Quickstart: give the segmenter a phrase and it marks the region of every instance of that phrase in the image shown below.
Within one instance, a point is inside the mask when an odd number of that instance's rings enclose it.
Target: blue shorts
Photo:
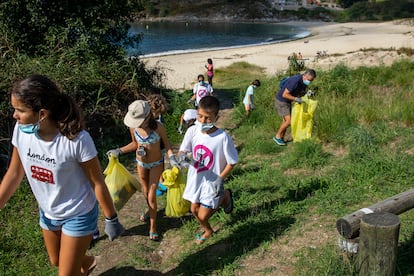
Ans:
[[[81,237],[93,234],[97,230],[98,210],[98,203],[96,203],[94,207],[91,211],[86,214],[65,219],[61,220],[56,220],[47,218],[42,210],[40,210],[40,216],[39,223],[41,228],[47,230],[53,231],[57,231],[61,230],[65,235],[72,237]]]

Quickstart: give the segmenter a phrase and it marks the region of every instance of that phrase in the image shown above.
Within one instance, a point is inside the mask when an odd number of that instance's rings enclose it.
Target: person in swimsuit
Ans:
[[[128,144],[119,148],[111,150],[107,152],[108,156],[113,155],[117,157],[121,154],[136,151],[137,170],[143,193],[148,205],[148,212],[141,212],[140,221],[150,221],[149,238],[156,241],[159,239],[156,226],[157,210],[157,204],[156,193],[160,177],[164,168],[164,158],[161,143],[163,144],[169,157],[171,166],[179,166],[171,148],[171,144],[167,136],[165,128],[162,123],[156,121],[152,114],[150,106],[148,102],[143,100],[137,100],[129,105],[127,113],[124,118],[124,124],[130,128],[131,142]]]

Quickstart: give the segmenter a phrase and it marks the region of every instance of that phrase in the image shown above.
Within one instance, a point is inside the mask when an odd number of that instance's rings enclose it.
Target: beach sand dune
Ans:
[[[274,44],[191,53],[145,58],[141,59],[149,66],[158,66],[164,69],[166,76],[165,87],[178,90],[191,89],[198,74],[205,73],[205,66],[207,58],[213,58],[215,68],[225,67],[235,62],[244,61],[264,68],[265,75],[273,75],[288,69],[287,57],[293,52],[301,52],[307,67],[318,69],[329,69],[340,63],[354,68],[361,66],[389,65],[401,58],[407,58],[406,54],[400,55],[395,50],[403,47],[408,48],[414,48],[414,19],[375,23],[332,23],[310,22],[288,22],[284,24],[298,25],[306,27],[311,31],[311,36],[293,41]],[[315,57],[318,51],[325,52],[326,56],[319,58]],[[367,49],[377,49],[374,51],[367,51]],[[410,59],[414,60],[412,55]]]

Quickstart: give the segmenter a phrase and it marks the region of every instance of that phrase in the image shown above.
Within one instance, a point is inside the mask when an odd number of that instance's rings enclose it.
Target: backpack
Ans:
[[[279,88],[282,89],[284,87],[286,82],[290,77],[286,77],[282,79],[279,84]]]

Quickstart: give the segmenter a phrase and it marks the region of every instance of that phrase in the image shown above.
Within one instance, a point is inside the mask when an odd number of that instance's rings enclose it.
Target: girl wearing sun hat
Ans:
[[[152,240],[159,240],[156,226],[157,210],[157,204],[156,193],[158,186],[159,179],[164,168],[164,158],[161,145],[163,144],[165,149],[168,154],[172,166],[179,166],[171,148],[171,144],[167,136],[165,128],[162,123],[156,121],[152,113],[148,102],[143,100],[137,100],[129,105],[127,113],[124,118],[124,124],[130,128],[131,142],[124,146],[107,152],[108,155],[114,154],[117,158],[120,154],[136,151],[137,170],[143,193],[148,205],[148,212],[142,211],[140,218],[141,221],[149,221],[150,225],[149,230],[149,238]]]

